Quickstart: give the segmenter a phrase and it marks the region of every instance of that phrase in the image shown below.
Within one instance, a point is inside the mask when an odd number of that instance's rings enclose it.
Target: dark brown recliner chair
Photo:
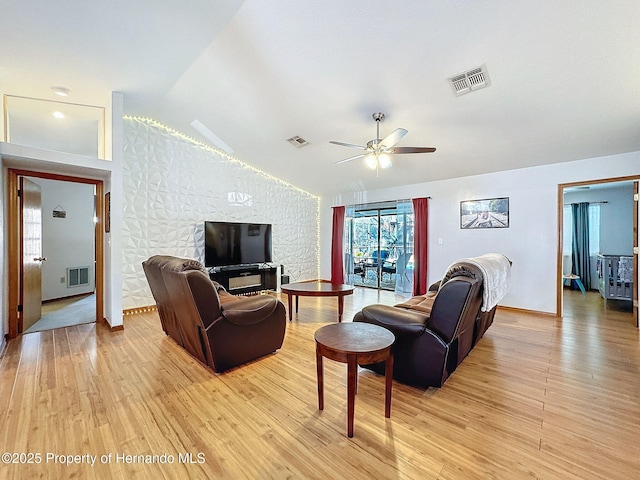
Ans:
[[[461,261],[451,265],[442,280],[432,285],[426,295],[413,297],[406,302],[395,306],[379,305],[369,305],[355,315],[353,322],[365,322],[380,325],[392,331],[397,338],[393,347],[394,357],[394,379],[406,384],[422,387],[441,387],[478,341],[492,322],[495,314],[495,306],[488,311],[482,311],[483,299],[483,273],[476,265]],[[379,374],[384,374],[384,364],[374,364],[365,366]]]
[[[229,294],[222,286],[211,280],[202,265],[194,260],[159,255],[151,257],[143,263],[143,268],[156,303],[163,330],[194,357],[202,363],[216,372],[220,372],[273,352],[282,346],[286,328],[285,307],[277,298],[267,295],[240,297]]]

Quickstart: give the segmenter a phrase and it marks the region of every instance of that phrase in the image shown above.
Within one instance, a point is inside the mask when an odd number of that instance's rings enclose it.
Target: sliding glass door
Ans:
[[[413,279],[412,261],[413,249],[413,214],[411,202],[384,202],[386,203],[356,206],[348,210],[347,227],[348,233],[345,248],[347,252],[345,270],[348,275],[348,281],[354,285],[396,291],[400,293],[411,292]]]

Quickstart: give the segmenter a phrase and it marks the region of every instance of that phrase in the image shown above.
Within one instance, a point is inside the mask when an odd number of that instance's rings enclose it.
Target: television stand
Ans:
[[[209,268],[209,275],[211,279],[221,284],[230,293],[234,295],[245,295],[267,290],[277,291],[278,287],[278,278],[280,267],[272,264],[253,264],[251,265],[239,265]]]

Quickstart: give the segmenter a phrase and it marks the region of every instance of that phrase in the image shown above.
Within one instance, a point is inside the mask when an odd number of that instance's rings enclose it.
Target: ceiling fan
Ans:
[[[336,164],[340,164],[364,157],[366,165],[373,169],[382,168],[388,168],[392,166],[390,155],[395,154],[424,153],[429,153],[437,151],[435,147],[394,147],[408,132],[406,129],[398,128],[381,140],[379,131],[380,123],[385,117],[384,113],[377,112],[372,115],[377,125],[377,130],[376,139],[371,140],[364,146],[334,141],[328,142],[332,144],[365,150],[365,153],[353,156],[336,162]]]

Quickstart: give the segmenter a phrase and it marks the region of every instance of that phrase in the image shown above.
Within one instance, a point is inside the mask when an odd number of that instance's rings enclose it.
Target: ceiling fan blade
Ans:
[[[335,162],[336,164],[340,164],[366,156],[368,154],[362,154],[354,156]]]
[[[329,141],[329,143],[337,145],[343,146],[360,149],[365,150],[366,150],[367,147],[358,145],[340,142],[334,141]]]
[[[436,147],[396,147],[387,150],[388,153],[397,154],[422,153],[431,153],[436,151]]]
[[[402,128],[398,128],[379,142],[379,144],[385,148],[390,148],[392,147],[405,136],[408,132],[407,130]]]

